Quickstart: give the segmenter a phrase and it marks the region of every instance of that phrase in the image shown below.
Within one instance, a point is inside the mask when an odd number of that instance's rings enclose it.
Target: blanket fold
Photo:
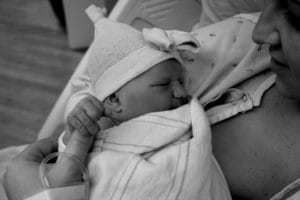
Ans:
[[[104,131],[102,137],[97,138],[94,150],[91,154],[89,166],[89,170],[91,179],[91,199],[119,199],[138,200],[142,199],[153,200],[173,200],[177,199],[192,200],[203,199],[207,200],[214,199],[220,199],[224,200],[231,199],[226,182],[220,169],[212,154],[211,141],[211,132],[209,124],[204,111],[195,98],[191,103],[174,110],[147,114],[143,116],[130,120],[110,129]]]

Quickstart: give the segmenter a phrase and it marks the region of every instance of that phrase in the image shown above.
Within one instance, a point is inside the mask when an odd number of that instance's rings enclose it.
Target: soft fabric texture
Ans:
[[[109,95],[117,90],[126,83],[149,69],[160,62],[172,58],[172,55],[154,49],[148,46],[143,40],[141,32],[125,24],[115,22],[105,18],[97,17],[97,13],[101,11],[94,6],[90,6],[86,11],[93,21],[95,26],[94,39],[90,47],[90,53],[88,63],[88,68],[89,74],[93,83],[91,89],[96,95],[98,99],[102,101]]]
[[[240,113],[244,113],[249,110],[253,110],[255,106],[259,106],[264,93],[269,88],[274,84],[274,74],[269,72],[265,73],[269,66],[268,64],[269,56],[267,52],[267,48],[254,44],[251,38],[251,34],[256,22],[258,15],[253,16],[251,15],[239,15],[228,19],[210,26],[195,30],[193,34],[198,40],[201,45],[201,49],[198,55],[189,67],[190,76],[186,81],[191,93],[198,97],[201,102],[207,105],[216,101],[224,94],[236,97],[234,99],[224,104],[211,107],[207,112],[210,123],[217,123]],[[271,200],[285,199],[288,195],[292,199],[300,199],[299,189],[300,181],[298,180],[288,186]],[[72,97],[68,106],[67,114],[75,106],[77,102],[88,94],[88,90],[81,90]],[[85,74],[73,80],[74,90],[83,89],[85,84],[90,84],[89,77]],[[199,68],[203,64],[207,66],[212,66],[209,68]],[[230,89],[236,84],[238,89]],[[214,57],[218,58],[216,64]],[[196,174],[195,177],[200,177]]]
[[[214,110],[213,116],[209,119],[214,123],[222,121],[238,114],[239,113],[245,113],[245,111],[254,109],[253,103],[257,106],[259,105],[264,93],[269,87],[265,87],[268,86],[274,82],[273,75],[262,73],[258,70],[248,76],[239,77],[230,75],[240,69],[242,72],[247,66],[248,62],[244,62],[244,60],[249,60],[250,57],[257,57],[257,51],[254,51],[255,45],[257,50],[262,49],[252,43],[249,43],[249,46],[243,51],[236,51],[236,55],[232,54],[232,62],[237,58],[239,64],[234,66],[236,66],[234,71],[228,71],[228,65],[220,65],[218,70],[211,70],[207,73],[201,73],[197,70],[193,71],[199,79],[199,84],[203,81],[212,80],[206,83],[206,90],[203,86],[200,92],[201,94],[200,100],[207,95],[204,95],[210,91],[210,94],[214,93],[217,96],[225,92],[228,88],[239,84],[239,90],[230,90],[230,92],[239,93],[243,93],[236,100],[224,105],[213,107],[209,111]],[[71,82],[72,88],[75,93],[70,99],[66,113],[66,115],[73,109],[77,102],[88,94],[90,94],[86,86],[90,84],[90,77],[86,71],[78,76],[74,77]],[[300,199],[300,181],[299,179],[289,185],[271,199],[274,200],[281,200],[289,198],[288,200],[296,200]],[[206,45],[202,45],[202,49],[201,54],[206,51],[208,52],[202,56],[204,57],[215,48],[218,48],[217,41],[225,41],[220,37],[213,37],[213,33],[210,38],[212,39],[206,42]],[[244,29],[244,25],[238,28],[232,27],[229,25],[224,25],[223,31],[228,30],[236,30],[231,33],[237,32],[236,36],[240,38],[242,31],[238,31]],[[198,30],[196,34],[198,39],[208,37],[210,32],[205,31],[206,27]],[[224,45],[222,49],[226,49],[226,45],[232,45],[232,43],[221,42]],[[0,199],[6,199],[4,192],[0,192]],[[226,23],[231,24],[236,24],[229,21],[236,20],[236,18],[226,20]],[[260,62],[255,62],[254,65],[259,64],[262,70],[266,67],[260,64]],[[8,156],[11,153],[5,149],[0,152],[5,152]],[[251,41],[251,37],[248,38],[244,36],[245,41]],[[243,21],[247,19],[242,16],[239,18]],[[221,73],[221,68],[225,68],[224,73]],[[221,82],[214,81],[218,79],[224,80]],[[224,8],[221,8],[224,12],[229,5]],[[223,37],[230,37],[230,33]],[[199,41],[201,44],[206,41]],[[214,89],[221,87],[224,89]],[[256,91],[260,91],[258,96]],[[199,177],[196,173],[195,178]],[[193,67],[198,69],[197,66],[193,66]],[[235,48],[239,46],[231,46]],[[226,78],[232,76],[231,79]],[[214,88],[210,86],[214,84]],[[248,98],[244,98],[246,94]],[[270,83],[270,84],[265,84],[265,82]],[[260,59],[264,60],[262,56]],[[250,103],[252,106],[248,107]],[[213,74],[218,74],[217,76]]]
[[[45,190],[32,196],[25,199],[26,200],[82,200],[86,199],[85,194],[85,186],[83,185],[72,185],[74,186],[61,187],[57,187]]]
[[[130,120],[110,129],[108,129],[99,134],[92,152],[90,156],[89,169],[91,180],[91,199],[116,199],[141,200],[179,199],[190,200],[203,199],[208,200],[213,199],[217,200],[219,199],[226,200],[231,199],[226,182],[220,169],[212,154],[211,137],[211,133],[210,126],[204,111],[194,98],[191,103],[174,110],[147,114],[143,116]]]
[[[186,70],[185,86],[189,94],[196,97],[205,105],[219,95],[235,85],[267,69],[269,60],[268,46],[260,46],[254,43],[251,38],[251,34],[258,18],[260,14],[256,14],[238,15],[230,18],[218,23],[202,28],[195,30],[191,34],[198,42],[201,46],[196,53],[186,51],[182,53],[181,57],[188,58],[183,62]],[[88,88],[92,81],[86,70],[82,75],[73,79],[72,83],[75,94],[70,99],[67,105],[65,117],[66,117],[79,101],[87,95],[91,94]],[[169,35],[164,32],[156,31],[151,31],[160,33],[151,34],[157,41],[154,43],[160,43],[164,38],[156,39],[159,35]],[[151,46],[154,39],[149,39]]]
[[[163,61],[177,57],[172,52],[167,49],[163,49],[155,48],[147,42],[147,38],[144,38],[141,32],[126,24],[116,22],[102,17],[100,9],[92,5],[86,11],[88,15],[94,23],[95,29],[94,39],[90,48],[90,53],[88,61],[88,70],[91,81],[90,90],[99,100],[103,101],[108,96],[116,91],[134,78],[150,69],[157,64]],[[191,34],[186,33],[184,40],[178,42],[188,42],[193,44],[196,50],[198,48],[198,44]],[[181,44],[177,42],[177,38],[173,36],[169,50],[171,46],[175,48]],[[177,33],[175,30],[173,35]]]
[[[186,57],[186,54],[191,53],[195,54],[199,53],[201,46],[198,41],[192,33],[174,30],[163,30],[159,28],[153,28],[149,29],[143,29],[142,34],[143,32],[143,37],[147,44],[158,50],[172,53],[177,60],[185,67],[185,63],[189,61],[189,57]]]
[[[186,62],[185,65],[188,69],[189,75],[186,79],[186,84],[189,90],[190,94],[195,94],[204,105],[208,104],[218,96],[224,93],[228,94],[227,90],[234,85],[243,81],[268,68],[268,56],[266,48],[261,48],[251,41],[251,33],[256,22],[257,16],[247,15],[240,15],[227,20],[193,32],[193,36],[197,39],[201,46],[199,53],[190,55],[192,59],[190,62]],[[266,82],[271,84],[264,84],[265,79],[269,80],[269,76],[263,77],[253,82],[241,91],[242,95],[222,107],[215,109],[210,109],[208,114],[212,118],[208,119],[211,123],[215,123],[251,109],[255,106],[259,105],[261,96],[266,89],[265,85],[272,85],[272,80]],[[82,91],[72,98],[70,103],[83,97],[86,93]],[[255,57],[255,63],[248,62]],[[256,95],[257,91],[261,91],[260,95]],[[195,177],[201,177],[196,172]],[[108,168],[112,167],[112,164],[106,167]],[[198,173],[202,174],[200,169]],[[88,84],[89,82],[84,82]]]
[[[243,14],[237,15],[218,23],[210,25],[200,29],[193,31],[193,33],[201,45],[201,49],[195,58],[195,62],[187,66],[188,70],[188,77],[186,77],[187,87],[188,92],[199,98],[202,104],[205,105],[227,89],[232,87],[253,76],[269,68],[270,57],[268,51],[269,45],[257,45],[252,40],[252,33],[260,14],[261,13],[254,13],[252,14]]]
[[[239,49],[239,45],[235,46],[228,42],[219,42],[222,41],[229,41],[230,33],[234,34],[239,38],[244,38],[245,42],[248,46],[243,45],[245,51],[235,51],[237,54],[231,54],[231,61],[238,60],[238,64],[232,71],[228,70],[230,65],[219,65],[218,70],[211,70],[207,73],[202,73],[199,69],[197,65],[191,67],[196,69],[192,71],[199,80],[200,81],[194,83],[201,84],[204,80],[207,85],[198,91],[201,95],[200,100],[207,96],[208,91],[211,95],[219,96],[226,92],[241,93],[238,98],[224,105],[215,106],[208,110],[209,119],[212,123],[216,123],[237,115],[239,113],[244,113],[248,110],[253,110],[254,106],[259,106],[259,105],[264,93],[274,81],[274,76],[269,73],[258,73],[266,67],[261,65],[261,61],[253,63],[253,66],[258,65],[262,68],[261,69],[242,77],[230,75],[237,72],[237,70],[244,71],[248,66],[249,62],[244,62],[244,60],[250,60],[251,57],[256,58],[258,55],[263,62],[266,58],[259,54],[257,55],[260,51],[254,51],[254,49],[261,50],[261,48],[253,43],[251,43],[251,37],[250,37],[252,30],[249,30],[248,36],[243,33],[244,26],[240,26],[240,20],[246,22],[248,18],[244,16],[239,16],[239,20],[235,20],[238,18],[231,18],[221,22],[225,28],[218,30],[222,33],[227,30],[227,34],[222,39],[220,32],[213,32],[219,37],[214,37],[209,31],[205,31],[206,27],[195,32],[195,37],[199,39],[203,38],[203,40],[198,40],[202,45],[200,54],[206,53],[202,57],[208,56],[211,51],[217,48],[216,52],[226,49],[226,45]],[[76,93],[70,99],[66,113],[66,115],[72,110],[78,101],[90,93],[87,89],[87,87],[90,83],[90,78],[86,70],[84,73],[79,76],[74,77],[71,82],[72,86],[72,90]],[[290,198],[289,200],[296,200],[300,199],[300,181],[299,179],[289,185],[276,195],[272,200],[280,200]],[[0,199],[7,199],[4,192],[0,192]],[[227,89],[236,85],[239,84],[238,90]],[[222,43],[223,47],[222,49],[218,49],[218,42]],[[11,153],[5,150],[0,150],[8,155]],[[217,23],[209,28],[210,30],[219,24]],[[216,99],[205,98],[211,102]],[[224,73],[220,73],[223,66],[224,68]],[[217,82],[218,79],[224,80],[220,82]],[[236,23],[231,23],[233,19]],[[193,91],[198,89],[196,86]],[[199,177],[196,173],[195,178]],[[210,37],[210,40],[205,40]],[[222,23],[228,23],[226,25]]]
[[[272,0],[198,0],[201,1],[202,7],[200,21],[195,26],[194,24],[193,30],[214,23],[221,21],[237,14],[244,13],[249,13],[262,11],[268,4],[272,2]]]

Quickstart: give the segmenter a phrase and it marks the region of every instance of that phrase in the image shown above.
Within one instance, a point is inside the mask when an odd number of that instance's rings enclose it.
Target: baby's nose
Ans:
[[[178,82],[174,82],[173,89],[173,96],[176,98],[187,98],[188,95],[185,89],[182,84],[181,84]]]

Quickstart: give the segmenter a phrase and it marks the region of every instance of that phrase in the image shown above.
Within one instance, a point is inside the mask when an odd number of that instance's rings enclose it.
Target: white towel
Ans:
[[[129,200],[164,200],[173,199],[196,200],[200,199],[207,200],[227,200],[231,199],[227,185],[222,173],[217,163],[212,154],[211,139],[211,132],[209,123],[203,110],[196,100],[192,100],[190,104],[181,107],[176,110],[152,113],[130,120],[103,132],[96,141],[94,150],[91,154],[89,165],[89,170],[91,182],[91,199],[112,200],[116,199]]]

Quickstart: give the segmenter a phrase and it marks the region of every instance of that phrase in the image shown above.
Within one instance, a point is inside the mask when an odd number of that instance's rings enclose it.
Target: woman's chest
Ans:
[[[298,104],[294,102],[281,97],[277,92],[276,88],[272,87],[267,93],[262,103],[261,107],[218,124],[213,127],[213,150],[216,157],[221,166],[229,184],[231,190],[234,194],[251,199],[267,199],[271,197],[293,181],[300,177],[300,109]]]

